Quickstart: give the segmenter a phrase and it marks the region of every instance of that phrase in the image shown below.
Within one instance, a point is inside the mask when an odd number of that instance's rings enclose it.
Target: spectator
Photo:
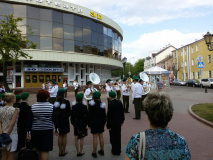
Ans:
[[[18,142],[17,124],[17,118],[19,113],[19,109],[18,108],[14,108],[13,105],[16,101],[16,97],[15,94],[11,93],[6,93],[4,98],[7,104],[2,108],[0,108],[0,134],[5,133],[7,133],[10,137],[12,140],[12,142],[8,145],[7,145],[6,149],[3,149],[2,152],[2,160],[14,160],[14,151],[16,151]]]
[[[18,108],[20,108],[21,100],[21,95],[16,95],[16,102],[13,106],[13,107]]]
[[[66,89],[62,88],[58,90],[56,102],[55,101],[54,105],[56,108],[57,115],[59,124],[59,135],[58,140],[59,152],[59,156],[65,156],[68,152],[66,151],[67,137],[67,133],[71,132],[70,131],[70,125],[69,118],[71,115],[71,111],[70,102],[64,98],[66,94]]]
[[[163,88],[163,86],[164,86],[162,82],[159,81],[159,79],[157,79],[156,90],[156,91],[161,92]]]
[[[77,156],[82,156],[86,153],[83,150],[84,141],[84,137],[87,136],[87,126],[88,116],[88,112],[86,104],[86,102],[82,103],[83,97],[84,96],[83,93],[80,93],[76,95],[76,101],[73,102],[72,105],[71,122],[74,127],[75,145],[77,152]],[[79,145],[78,141],[80,138],[80,148],[79,150]]]
[[[144,107],[145,111],[148,116],[148,119],[150,123],[150,129],[146,130],[145,133],[146,142],[145,151],[144,159],[190,159],[191,157],[187,144],[186,140],[181,136],[171,131],[167,126],[173,115],[173,111],[174,111],[172,102],[170,98],[167,94],[163,93],[151,93],[147,95],[144,101]],[[139,151],[140,137],[140,133],[133,136],[130,140],[127,146],[126,151],[126,155],[125,160],[134,160],[139,158]]]
[[[43,81],[42,85],[42,89],[46,90],[45,89],[45,85]]]
[[[6,87],[2,86],[1,91],[1,93],[5,93],[5,88]]]
[[[92,156],[95,158],[97,158],[97,151],[98,139],[99,137],[100,145],[100,151],[98,151],[99,154],[103,156],[104,154],[104,141],[103,137],[104,127],[106,123],[106,110],[105,112],[106,104],[102,102],[101,103],[100,96],[101,98],[101,93],[98,91],[97,91],[93,93],[93,100],[92,100],[89,102],[91,107],[90,106],[89,115],[89,125],[88,125],[90,130],[93,135],[93,149]]]
[[[40,160],[48,160],[49,155],[49,151],[53,151],[53,124],[55,127],[55,135],[58,136],[58,121],[55,107],[47,101],[50,96],[49,92],[45,90],[39,90],[37,94],[37,103],[33,104],[29,112],[28,118],[27,129],[27,139],[28,141],[32,140],[33,146],[35,148],[39,151]]]

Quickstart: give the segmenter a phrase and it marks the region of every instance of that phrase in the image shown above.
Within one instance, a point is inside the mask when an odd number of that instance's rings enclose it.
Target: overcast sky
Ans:
[[[195,39],[201,39],[203,35],[208,31],[213,31],[213,0],[66,0],[66,1],[86,7],[99,12],[107,16],[115,21],[120,25],[123,30],[124,35],[122,51],[123,49],[123,57],[125,56],[129,59],[134,56],[136,59],[131,59],[131,64],[138,60],[137,59],[149,56],[149,51],[158,50],[170,44],[177,48],[188,43],[195,41]]]

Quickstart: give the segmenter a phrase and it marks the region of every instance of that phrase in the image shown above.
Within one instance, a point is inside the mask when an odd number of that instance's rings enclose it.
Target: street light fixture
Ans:
[[[212,43],[213,34],[212,34],[209,32],[208,32],[203,36],[209,51],[213,51],[213,41]]]
[[[123,78],[125,78],[125,67],[127,60],[127,58],[125,56],[122,60],[123,68]]]
[[[131,57],[129,61],[129,77],[131,75],[130,68],[130,60],[136,57]]]

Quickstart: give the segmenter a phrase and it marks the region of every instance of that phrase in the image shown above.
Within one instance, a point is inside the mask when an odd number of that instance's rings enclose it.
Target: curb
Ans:
[[[193,105],[196,105],[194,104],[189,106],[189,111],[190,115],[194,117],[194,118],[207,125],[213,128],[213,123],[206,120],[200,117],[193,112],[191,108]]]

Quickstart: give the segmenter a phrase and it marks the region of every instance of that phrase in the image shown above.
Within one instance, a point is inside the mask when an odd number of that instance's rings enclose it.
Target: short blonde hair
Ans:
[[[156,127],[163,127],[163,128],[167,126],[169,121],[172,119],[174,108],[173,110],[173,105],[171,100],[168,94],[162,93],[151,93],[149,94],[148,94],[143,103],[144,105],[145,112],[146,112],[152,125]]]
[[[14,93],[5,93],[4,101],[6,101],[6,103],[11,103],[13,99],[16,99],[16,97]]]

